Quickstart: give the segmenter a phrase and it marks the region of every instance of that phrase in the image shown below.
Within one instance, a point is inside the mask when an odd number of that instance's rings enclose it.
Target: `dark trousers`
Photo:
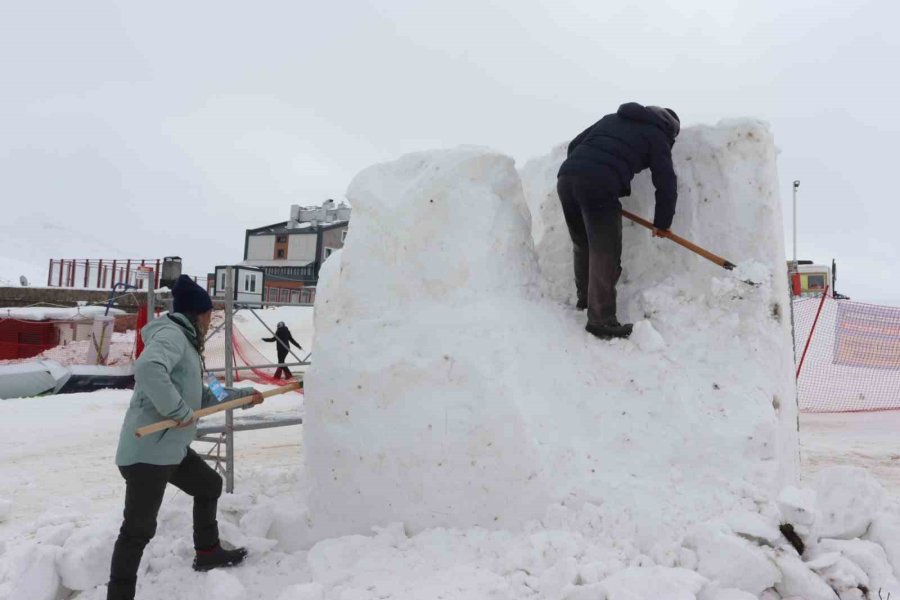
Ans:
[[[275,379],[281,379],[283,373],[285,379],[293,377],[292,373],[289,368],[285,366],[286,367],[278,367],[274,375]],[[278,352],[278,363],[285,363],[287,358],[288,353],[279,347]]]
[[[195,549],[206,549],[215,546],[219,541],[217,521],[217,503],[222,491],[222,478],[195,452],[189,448],[186,456],[180,464],[163,466],[140,463],[118,468],[126,482],[124,518],[113,552],[108,598],[129,599],[133,597],[138,570],[144,549],[156,532],[158,514],[167,484],[171,483],[194,498],[193,515],[193,536]]]
[[[574,258],[574,270],[578,302],[587,305],[588,322],[593,325],[601,326],[616,320],[616,284],[621,273],[622,231],[621,205],[616,194],[604,189],[604,179],[587,175],[575,175],[569,174],[558,177],[557,187],[565,218],[573,244]]]

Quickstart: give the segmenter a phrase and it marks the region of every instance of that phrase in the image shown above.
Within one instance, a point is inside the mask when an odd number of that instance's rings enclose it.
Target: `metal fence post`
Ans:
[[[155,287],[153,286],[152,275],[147,273],[148,277],[147,302],[147,321],[148,323],[154,320],[155,316],[156,302]]]
[[[233,361],[233,329],[234,295],[233,267],[229,266],[225,270],[226,279],[225,284],[225,378],[226,386],[230,387],[234,384]],[[233,493],[234,487],[234,442],[233,411],[229,409],[226,413],[225,435],[226,439],[226,493]]]

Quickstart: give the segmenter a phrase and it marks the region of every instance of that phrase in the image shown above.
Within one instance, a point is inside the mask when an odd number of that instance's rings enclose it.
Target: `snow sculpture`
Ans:
[[[761,281],[756,288],[644,231],[626,225],[619,316],[639,321],[638,340],[602,342],[584,332],[584,315],[566,305],[571,269],[562,215],[554,213],[555,175],[562,153],[528,163],[521,180],[510,157],[469,147],[413,154],[362,171],[348,189],[355,216],[344,250],[327,261],[320,278],[316,308],[316,357],[307,378],[305,439],[312,488],[310,518],[316,538],[369,530],[371,526],[401,520],[411,532],[434,526],[513,528],[542,515],[550,502],[598,504],[608,533],[648,548],[661,539],[673,539],[693,524],[769,495],[794,476],[795,449],[792,366],[774,145],[767,129],[754,121],[686,129],[675,148],[680,198],[674,229],[745,267],[741,275]],[[643,176],[636,181],[629,208],[650,215],[651,188]],[[527,207],[541,209],[532,233]]]

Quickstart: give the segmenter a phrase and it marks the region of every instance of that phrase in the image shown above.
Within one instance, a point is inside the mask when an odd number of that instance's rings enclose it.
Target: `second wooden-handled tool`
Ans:
[[[736,268],[735,264],[675,234],[670,231],[666,231],[662,237],[669,239],[687,249],[701,256],[727,270],[732,270]],[[621,209],[623,216],[651,230],[656,229],[654,225],[649,221],[624,209]],[[748,280],[740,280],[752,286],[758,286],[758,283]]]

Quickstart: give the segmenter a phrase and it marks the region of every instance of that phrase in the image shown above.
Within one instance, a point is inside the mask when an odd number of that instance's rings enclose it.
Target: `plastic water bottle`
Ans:
[[[208,374],[208,386],[210,390],[216,398],[218,403],[226,400],[228,396],[228,392],[225,388],[213,374]]]

